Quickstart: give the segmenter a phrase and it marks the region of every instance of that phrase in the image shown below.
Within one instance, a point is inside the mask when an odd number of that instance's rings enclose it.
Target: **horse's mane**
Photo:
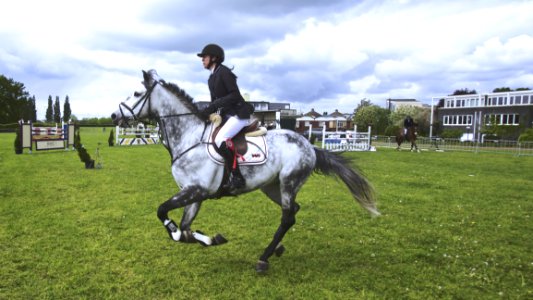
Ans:
[[[164,80],[159,80],[163,87],[164,87],[177,97],[192,113],[198,114],[199,112],[198,108],[193,102],[194,99],[176,84],[172,83],[168,83]]]

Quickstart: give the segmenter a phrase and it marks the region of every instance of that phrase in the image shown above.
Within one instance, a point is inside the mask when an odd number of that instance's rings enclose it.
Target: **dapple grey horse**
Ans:
[[[233,191],[223,191],[219,189],[224,177],[224,167],[211,158],[208,154],[207,148],[213,141],[209,138],[211,122],[199,112],[191,97],[176,85],[162,80],[155,70],[144,72],[143,91],[137,92],[119,105],[119,109],[111,115],[115,124],[124,125],[133,120],[151,119],[158,122],[161,132],[161,138],[170,155],[172,164],[172,174],[179,188],[179,192],[160,205],[157,215],[165,227],[171,239],[177,242],[198,242],[205,246],[219,245],[227,241],[220,235],[209,237],[200,232],[191,230],[191,226],[204,200],[226,196],[233,196],[259,189],[269,198],[281,207],[281,223],[256,265],[256,272],[263,273],[269,268],[268,260],[273,254],[280,255],[285,251],[281,242],[286,233],[296,222],[295,216],[300,207],[295,201],[298,191],[314,171],[325,174],[338,176],[347,186],[355,200],[373,215],[379,215],[376,205],[372,186],[360,172],[349,166],[351,162],[344,157],[315,147],[302,136],[293,131],[281,129],[268,131],[264,137],[268,150],[268,156],[264,163],[256,165],[242,165],[241,170],[246,180],[246,185],[241,189]],[[184,209],[179,228],[167,215],[170,211],[179,208]]]

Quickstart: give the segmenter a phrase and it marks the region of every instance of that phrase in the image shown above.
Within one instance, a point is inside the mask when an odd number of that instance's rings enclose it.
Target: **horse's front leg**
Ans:
[[[198,242],[204,246],[209,246],[220,245],[226,243],[227,239],[222,236],[221,234],[217,234],[213,237],[207,236],[200,231],[193,232],[191,229],[191,225],[196,217],[199,210],[202,202],[197,202],[190,205],[184,207],[184,210],[180,224],[182,236],[180,241],[193,243]]]
[[[186,207],[182,220],[182,230],[188,230],[190,233],[190,225],[194,219],[200,207],[200,203],[208,197],[208,194],[206,190],[197,186],[184,187],[180,192],[179,192],[168,200],[159,206],[157,213],[158,217],[165,227],[171,239],[175,241],[179,241],[188,242],[193,241],[188,233],[183,234],[183,233],[178,227],[175,222],[168,217],[168,212],[177,208]],[[183,228],[185,224],[185,229]]]
[[[180,241],[190,243],[198,242],[205,246],[225,244],[227,241],[222,235],[218,234],[211,238],[198,231],[193,233],[190,228],[201,206],[201,202],[208,198],[208,193],[205,189],[195,186],[185,188],[162,204],[160,206],[157,213],[159,218],[165,227],[171,239],[177,242]],[[183,207],[184,207],[184,211],[180,225],[181,225],[181,231],[178,227],[175,222],[168,217],[168,211]]]

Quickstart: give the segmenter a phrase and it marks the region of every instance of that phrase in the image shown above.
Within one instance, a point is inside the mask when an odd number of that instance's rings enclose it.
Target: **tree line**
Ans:
[[[36,104],[35,96],[30,96],[28,92],[25,89],[24,84],[17,82],[10,78],[5,77],[4,75],[0,75],[0,107],[2,108],[0,111],[0,124],[16,123],[20,119],[36,121],[37,112],[35,102]]]
[[[70,107],[69,96],[67,95],[64,102],[63,111],[63,116],[61,116],[60,101],[57,95],[53,104],[52,103],[52,96],[49,96],[48,101],[48,105],[45,116],[45,122],[52,122],[59,123],[62,121],[66,123],[70,121],[72,116],[72,112]]]
[[[16,123],[20,120],[37,122],[37,113],[35,96],[30,96],[29,92],[26,91],[24,84],[16,81],[3,75],[0,75],[0,106],[3,110],[0,110],[0,124],[9,124]],[[63,107],[63,115],[61,115],[61,110],[59,97],[57,95],[54,103],[52,100],[52,96],[49,96],[48,101],[48,108],[47,108],[44,121],[48,123],[59,123],[62,121],[67,122],[73,118],[68,95],[67,94]]]

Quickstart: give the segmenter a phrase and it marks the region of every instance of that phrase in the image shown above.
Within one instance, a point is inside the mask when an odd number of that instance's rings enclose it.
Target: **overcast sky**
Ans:
[[[431,97],[450,94],[457,89],[467,88],[482,92],[489,92],[498,87],[533,87],[533,1],[433,1],[385,0],[381,1],[333,0],[234,0],[226,1],[204,0],[187,1],[175,0],[100,0],[82,1],[60,0],[16,0],[2,3],[0,13],[0,74],[24,84],[27,91],[37,99],[38,118],[44,118],[48,96],[59,96],[62,108],[64,99],[68,94],[73,112],[78,118],[109,116],[128,95],[141,88],[142,70],[156,69],[161,78],[179,85],[198,101],[208,101],[207,73],[196,54],[208,43],[217,43],[226,50],[226,65],[234,68],[241,92],[249,94],[252,101],[290,102],[292,108],[304,113],[313,108],[320,112],[352,112],[363,97],[383,106],[387,98],[413,98],[429,104]]]

